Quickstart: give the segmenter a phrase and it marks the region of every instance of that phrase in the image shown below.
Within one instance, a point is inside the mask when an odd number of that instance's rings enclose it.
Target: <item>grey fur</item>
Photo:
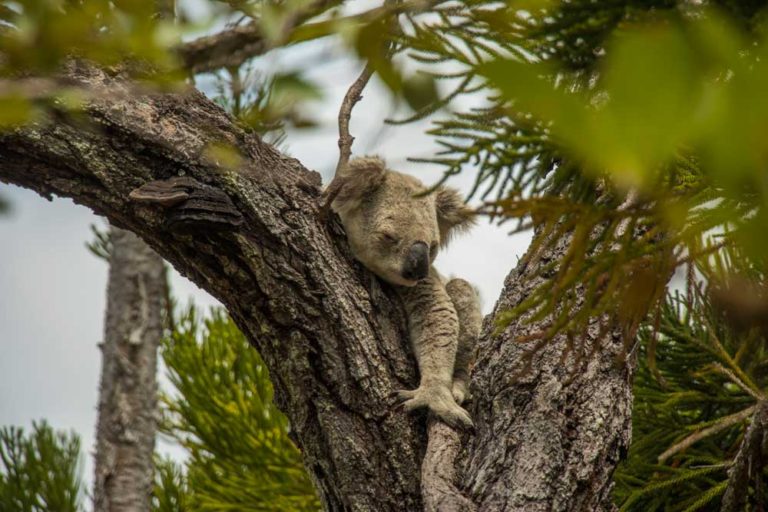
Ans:
[[[414,390],[401,390],[396,393],[407,411],[425,406],[451,426],[472,426],[470,415],[459,405],[466,397],[468,380],[481,321],[479,302],[474,288],[464,280],[454,279],[447,283],[431,265],[425,278],[416,280],[405,277],[404,266],[411,247],[423,241],[429,248],[429,263],[433,262],[440,248],[445,246],[453,233],[466,229],[474,223],[473,214],[455,190],[443,187],[426,196],[419,196],[427,188],[416,178],[386,168],[385,163],[376,156],[353,159],[340,173],[341,189],[331,207],[341,216],[354,256],[381,278],[396,286],[407,311],[411,341],[420,370],[420,386]]]

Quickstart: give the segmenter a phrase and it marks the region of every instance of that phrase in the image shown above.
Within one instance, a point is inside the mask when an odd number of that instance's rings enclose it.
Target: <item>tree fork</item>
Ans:
[[[71,69],[70,78],[97,92],[87,111],[89,125],[58,115],[56,120],[0,135],[0,180],[30,188],[49,198],[53,194],[69,197],[142,237],[155,251],[224,304],[243,333],[260,352],[273,378],[277,404],[288,415],[294,436],[327,510],[422,511],[420,470],[427,443],[425,417],[394,410],[390,392],[416,387],[417,375],[406,334],[404,313],[392,290],[352,260],[339,223],[322,221],[319,214],[320,176],[238,127],[224,112],[198,92],[130,98],[128,85],[95,69],[82,66]],[[475,402],[470,406],[478,433],[459,440],[456,473],[446,472],[440,478],[454,479],[479,510],[598,510],[610,508],[611,473],[629,437],[630,370],[615,364],[614,353],[623,343],[610,331],[598,350],[575,375],[561,361],[563,339],[549,345],[535,355],[532,375],[513,381],[525,347],[512,342],[521,332],[542,330],[542,322],[512,324],[500,337],[491,337],[492,320],[487,318],[471,388]],[[163,182],[181,175],[225,194],[243,221],[236,228],[197,227],[194,217],[183,226],[168,220],[180,211],[130,193],[153,181]],[[540,280],[536,269],[523,266],[510,274],[495,312],[520,302]],[[211,143],[228,145],[238,151],[242,163],[235,169],[222,168],[205,149]],[[563,244],[540,261],[562,257]],[[601,331],[595,327],[589,334],[596,339]]]

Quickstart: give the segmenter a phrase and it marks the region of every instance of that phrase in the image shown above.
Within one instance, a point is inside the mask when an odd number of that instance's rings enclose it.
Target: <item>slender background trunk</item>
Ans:
[[[96,435],[94,494],[94,512],[149,511],[153,482],[153,455],[156,435],[157,351],[163,332],[163,318],[165,290],[165,276],[163,260],[133,233],[112,226],[109,236],[111,243],[106,313],[102,351],[102,372],[99,393],[98,421]]]

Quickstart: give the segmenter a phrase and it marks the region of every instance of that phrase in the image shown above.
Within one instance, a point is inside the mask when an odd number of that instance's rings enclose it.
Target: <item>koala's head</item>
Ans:
[[[412,286],[428,275],[430,267],[440,248],[446,245],[453,233],[471,226],[473,222],[473,212],[466,205],[458,192],[452,189],[441,187],[434,192],[424,196],[418,195],[428,190],[421,182],[413,177],[386,169],[384,161],[375,157],[353,159],[340,173],[341,189],[332,205],[341,218],[354,256],[370,270],[386,281],[397,285]]]

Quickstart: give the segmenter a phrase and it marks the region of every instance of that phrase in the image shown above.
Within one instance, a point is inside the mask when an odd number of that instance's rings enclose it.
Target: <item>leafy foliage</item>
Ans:
[[[366,60],[390,88],[418,111],[403,123],[458,105],[459,110],[437,118],[431,132],[444,150],[427,160],[444,166],[446,178],[471,168],[477,173],[473,193],[486,201],[481,211],[499,220],[517,220],[515,230],[538,229],[535,253],[565,236],[572,237],[565,265],[541,271],[555,274],[522,305],[501,318],[500,327],[527,311],[531,320],[552,319],[537,338],[546,340],[561,332],[579,335],[590,317],[601,316],[622,322],[629,340],[649,310],[658,306],[671,272],[683,262],[702,257],[723,245],[738,245],[750,258],[761,259],[766,249],[755,234],[766,230],[765,195],[761,171],[765,157],[759,137],[766,129],[768,103],[762,100],[768,76],[764,30],[765,2],[642,0],[501,3],[488,0],[389,2],[360,13],[346,14],[338,2],[226,2],[218,5],[221,17],[241,16],[229,25],[261,31],[263,50],[339,35],[354,53]],[[126,3],[54,2],[41,8],[34,2],[9,3],[5,13],[9,74],[21,71],[43,76],[60,68],[69,55],[83,56],[105,66],[126,66],[139,77],[182,76],[181,62],[174,58],[185,23],[175,25],[175,37],[162,37],[168,23],[154,13],[155,0]],[[253,129],[279,138],[284,123],[307,127],[314,123],[300,115],[300,105],[317,97],[317,88],[298,72],[254,74],[247,65],[227,68],[220,76],[218,100]],[[30,118],[25,108],[38,109],[39,104],[13,90],[8,96],[7,124]],[[229,148],[214,143],[206,151],[211,160],[226,168],[236,168],[242,159]],[[420,75],[402,76],[404,58],[420,64]],[[37,55],[28,41],[41,45],[56,40],[56,51]],[[137,28],[155,35],[138,43],[123,33]],[[438,98],[434,80],[447,84],[447,92]],[[58,35],[52,26],[80,27]],[[715,244],[710,243],[713,229],[721,235]],[[22,49],[34,56],[25,64]],[[587,300],[577,301],[582,286]],[[58,89],[57,98],[72,97]]]
[[[176,331],[162,345],[161,352],[177,394],[162,396],[164,419],[161,431],[177,440],[188,452],[183,485],[174,471],[167,466],[161,466],[160,475],[164,491],[157,498],[162,503],[185,503],[194,510],[216,510],[231,509],[260,511],[317,510],[320,506],[297,449],[290,440],[287,420],[272,402],[272,388],[266,368],[259,356],[222,310],[213,310],[208,318],[201,321],[195,309],[190,307],[176,322]]]
[[[319,510],[320,506],[298,451],[289,438],[287,421],[272,402],[272,388],[266,368],[258,355],[222,310],[214,310],[208,318],[200,320],[195,308],[190,308],[175,321],[175,330],[164,340],[161,352],[174,390],[161,396],[163,419],[160,431],[181,443],[189,457],[182,466],[168,459],[157,458],[152,509],[158,512],[175,512],[217,510],[268,511],[290,511]],[[33,423],[33,430],[28,436],[19,428],[0,428],[0,510],[27,512],[80,512],[84,488],[80,468],[80,440],[75,434],[56,433],[45,423]]]
[[[168,44],[178,35],[170,22],[163,21],[155,15],[156,3],[152,1],[111,2],[104,0],[73,1],[59,0],[40,1],[34,0],[4,1],[0,4],[0,18],[7,27],[0,34],[0,43],[4,58],[0,67],[0,75],[7,77],[19,71],[49,72],[58,70],[63,63],[75,55],[107,66],[124,64],[125,59],[145,60],[154,64],[157,70],[173,66],[172,56],[168,51]],[[9,31],[8,26],[17,27]]]
[[[661,310],[656,333],[650,327],[641,332],[640,359],[634,387],[633,441],[628,458],[617,470],[615,495],[623,510],[720,510],[719,500],[728,483],[728,471],[741,447],[744,434],[768,385],[768,350],[763,333],[755,327],[739,333],[703,293],[693,303],[682,295],[669,296]],[[759,469],[760,481],[750,482],[751,510],[758,510],[768,504],[768,498],[762,494],[761,487],[768,483],[768,473]]]
[[[161,13],[164,3],[168,11],[172,10],[174,0],[140,0],[124,1],[90,0],[12,1],[0,0],[0,129],[8,129],[30,122],[42,122],[53,111],[78,112],[94,93],[87,88],[69,85],[60,75],[68,68],[86,62],[101,66],[110,72],[135,78],[137,87],[128,93],[141,94],[152,88],[182,90],[188,77],[180,51],[184,32],[199,28],[188,23],[185,16],[173,20],[170,12]],[[248,110],[232,109],[234,114],[258,130],[287,120],[300,127],[313,124],[301,116],[296,108],[297,103],[317,98],[317,88],[297,73],[284,73],[258,80],[255,97]],[[240,20],[229,23],[229,27],[246,24],[249,16],[258,20],[265,40],[265,50],[291,43],[288,38],[296,21],[320,14],[337,3],[300,1],[210,3],[215,16],[208,22],[232,20],[237,14]],[[234,102],[239,102],[239,96],[251,94],[253,83],[244,83],[249,76],[241,77],[239,66],[226,69],[233,86],[226,96]],[[321,32],[316,37],[329,35]]]
[[[33,424],[32,432],[26,435],[22,428],[10,427],[0,427],[0,509],[9,511],[28,512],[45,512],[49,511],[72,512],[80,512],[83,489],[81,478],[80,455],[80,441],[78,435],[54,431],[45,421]]]
[[[152,510],[155,512],[191,512],[196,510],[192,504],[191,493],[186,481],[185,476],[181,467],[170,459],[156,458],[155,463],[155,483],[152,500]]]
[[[444,150],[434,157],[420,159],[445,166],[445,178],[472,169],[476,174],[474,193],[486,201],[481,211],[501,221],[516,220],[516,231],[535,228],[538,234],[530,259],[565,237],[571,242],[564,260],[540,267],[548,279],[526,301],[500,318],[499,328],[526,312],[531,321],[549,319],[549,327],[533,337],[544,341],[563,331],[578,338],[590,318],[601,317],[622,324],[629,341],[649,311],[659,305],[674,268],[698,262],[725,246],[737,247],[740,255],[761,266],[767,249],[757,234],[766,231],[763,145],[757,141],[765,133],[768,111],[761,92],[768,84],[763,27],[766,2],[707,4],[669,0],[598,2],[591,1],[508,3],[472,0],[432,4],[428,14],[405,13],[400,47],[427,72],[452,86],[448,94],[419,113],[427,116],[443,105],[458,105],[462,109],[435,120],[432,133]]]
[[[423,159],[444,166],[446,178],[476,168],[475,193],[486,201],[483,211],[500,220],[517,220],[516,230],[537,229],[528,265],[535,261],[548,280],[521,304],[500,317],[499,329],[526,312],[531,320],[550,319],[550,328],[524,341],[537,341],[532,349],[562,331],[578,336],[594,316],[624,325],[627,354],[639,349],[642,356],[636,384],[635,438],[628,460],[617,474],[617,501],[630,510],[719,510],[721,496],[739,484],[749,496],[748,506],[761,511],[764,471],[758,463],[748,482],[729,482],[729,472],[738,462],[745,434],[764,398],[766,291],[765,226],[764,150],[757,140],[766,133],[763,96],[766,82],[764,23],[768,2],[713,2],[639,1],[595,2],[575,0],[522,9],[518,4],[476,1],[435,5],[431,17],[411,17],[401,46],[438,78],[454,85],[443,101],[486,93],[484,102],[457,102],[471,107],[436,120],[432,133],[444,149],[437,157]],[[541,250],[564,239],[570,242],[563,260],[544,264],[536,259]],[[685,270],[687,298],[664,297],[674,271]],[[428,115],[441,106],[437,102],[421,113]],[[640,326],[638,345],[631,345]]]
[[[315,121],[300,112],[309,102],[321,99],[322,95],[315,84],[306,80],[298,73],[275,74],[271,76],[258,73],[248,64],[241,69],[232,69],[225,72],[216,72],[215,94],[212,99],[252,130],[260,134],[273,145],[280,145],[285,139],[285,126],[289,125],[295,128],[312,128],[316,126]]]
[[[80,109],[91,92],[86,89],[59,84],[48,79],[74,64],[74,59],[83,59],[106,67],[113,72],[128,73],[140,81],[160,87],[173,87],[179,85],[185,76],[180,71],[172,47],[180,38],[179,26],[154,14],[158,3],[153,0],[113,2],[106,0],[24,0],[16,1],[0,0],[0,127],[12,127],[31,121],[43,121],[47,109]]]

